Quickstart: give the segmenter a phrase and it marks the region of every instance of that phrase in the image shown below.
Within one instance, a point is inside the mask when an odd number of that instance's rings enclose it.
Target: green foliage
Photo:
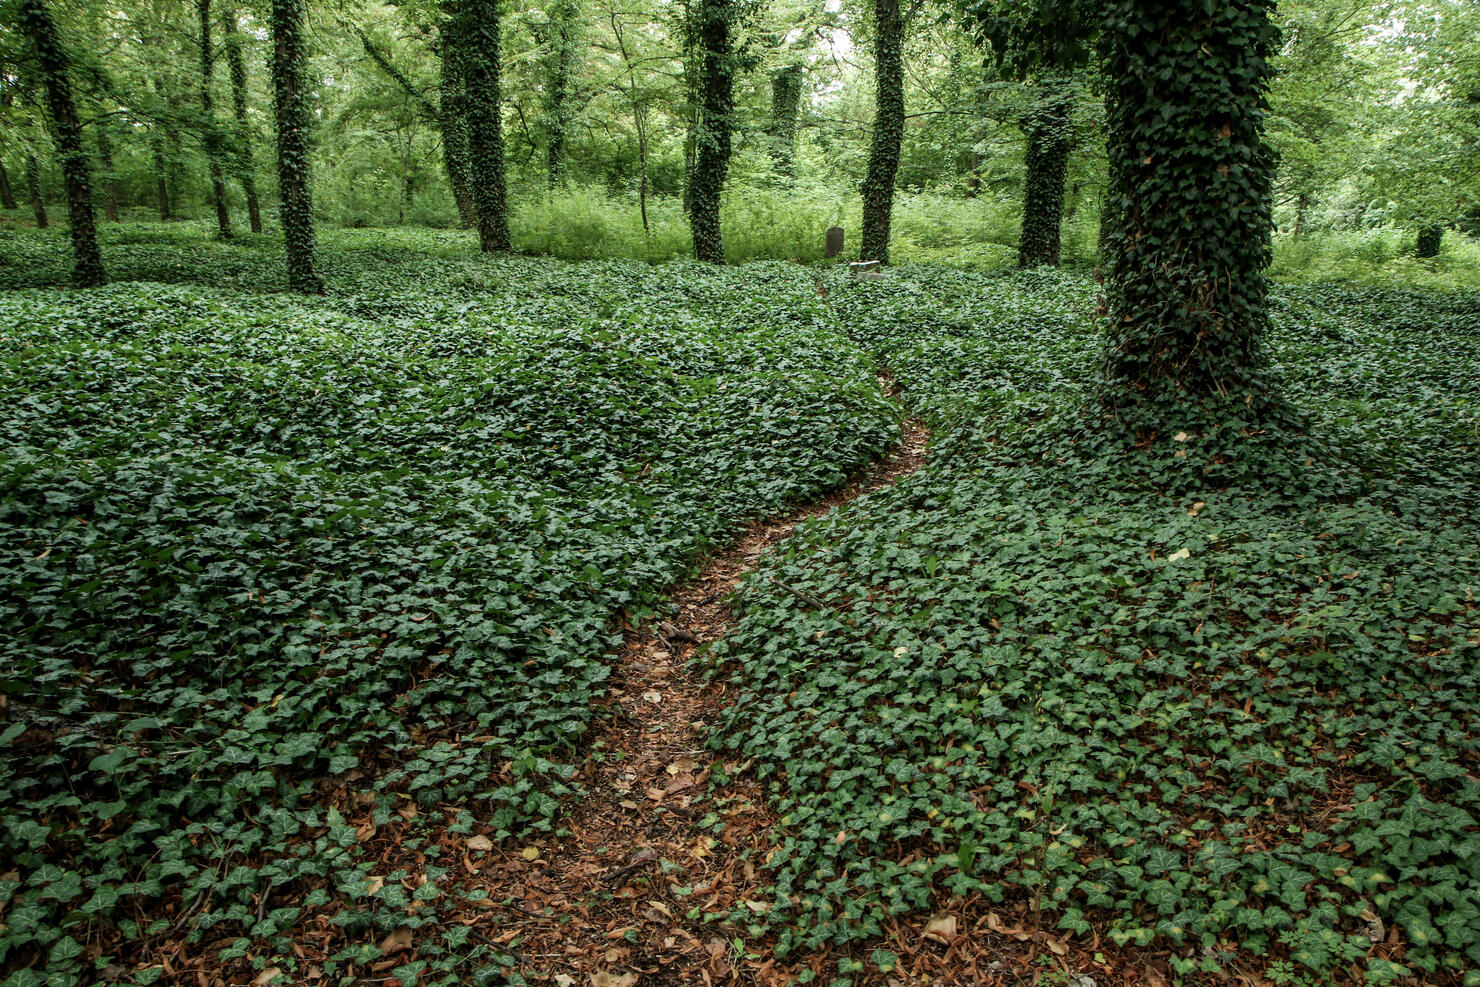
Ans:
[[[15,970],[46,961],[55,983],[86,981],[92,960],[133,951],[162,935],[241,939],[238,950],[292,969],[291,939],[319,914],[347,926],[356,948],[333,960],[339,972],[364,968],[387,931],[453,910],[434,860],[412,911],[398,878],[360,851],[354,827],[324,801],[363,806],[410,851],[435,855],[426,830],[450,803],[493,838],[550,830],[582,735],[604,690],[617,616],[639,620],[700,553],[756,517],[835,486],[892,442],[898,424],[863,351],[836,332],[807,270],[769,263],[733,272],[702,265],[591,264],[480,258],[460,235],[333,234],[322,257],[328,298],[255,294],[283,286],[273,244],[123,228],[135,241],[116,266],[121,277],[151,280],[91,292],[15,291],[0,301],[0,390],[6,397],[0,488],[0,652],[8,709],[0,769],[1,899],[0,964]],[[448,964],[488,954],[465,942],[448,945]]]
[[[1273,296],[1272,371],[1330,445],[1310,461],[1282,452],[1291,435],[1271,436],[1262,470],[1224,473],[1223,448],[1170,433],[1140,447],[1085,426],[1099,341],[1093,283],[1043,269],[983,276],[915,266],[878,285],[835,277],[827,286],[840,318],[893,369],[904,400],[936,425],[934,451],[921,472],[808,525],[743,585],[739,626],[712,654],[740,690],[711,744],[751,759],[781,816],[768,924],[784,951],[882,934],[889,916],[927,911],[956,894],[1039,915],[1062,936],[1099,935],[1115,945],[1167,948],[1178,965],[1243,949],[1329,972],[1367,961],[1374,915],[1400,934],[1408,976],[1480,969],[1480,788],[1473,769],[1480,742],[1474,695],[1480,684],[1480,566],[1470,509],[1480,491],[1479,294],[1298,286]],[[826,606],[815,610],[781,583]]]

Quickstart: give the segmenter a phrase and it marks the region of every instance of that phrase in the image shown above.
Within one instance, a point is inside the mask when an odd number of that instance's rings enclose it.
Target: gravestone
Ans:
[[[834,226],[827,229],[826,236],[825,258],[832,258],[841,254],[844,247],[844,229],[838,226]]]

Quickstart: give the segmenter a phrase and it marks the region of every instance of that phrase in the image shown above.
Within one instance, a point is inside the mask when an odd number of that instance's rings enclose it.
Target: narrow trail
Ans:
[[[667,985],[788,982],[769,962],[741,958],[718,926],[686,918],[687,912],[727,913],[755,897],[768,881],[758,867],[777,822],[760,787],[734,762],[724,768],[739,777],[711,791],[712,754],[704,750],[705,731],[730,701],[725,684],[709,681],[685,667],[697,648],[724,637],[734,618],[727,599],[739,580],[754,568],[762,553],[790,537],[798,524],[866,494],[886,488],[924,464],[929,432],[918,420],[905,419],[898,450],[867,468],[843,489],[777,518],[756,522],[727,549],[708,558],[697,575],[671,592],[671,616],[651,626],[627,630],[605,707],[589,735],[592,755],[576,779],[586,792],[563,822],[569,836],[503,849],[468,882],[487,891],[491,902],[513,901],[501,911],[497,944],[511,951],[523,976],[567,987],[640,987]],[[717,840],[694,825],[711,813],[728,823]],[[892,380],[881,372],[880,386],[892,396]]]

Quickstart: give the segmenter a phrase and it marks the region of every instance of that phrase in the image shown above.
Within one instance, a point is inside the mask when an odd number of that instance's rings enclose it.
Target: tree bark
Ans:
[[[0,207],[10,211],[18,208],[8,173],[4,166],[3,162],[0,162]]]
[[[860,259],[888,262],[891,214],[894,185],[898,170],[904,129],[903,46],[904,18],[898,0],[874,0],[875,30],[876,112],[867,171],[862,187],[863,204]]]
[[[720,216],[720,205],[732,147],[733,77],[733,58],[730,30],[733,15],[732,0],[699,0],[697,11],[697,38],[700,49],[700,83],[702,87],[702,101],[696,136],[695,160],[690,183],[690,223],[695,255],[701,261],[723,265],[725,259]]]
[[[272,0],[271,12],[273,44],[271,67],[277,135],[280,214],[285,240],[289,289],[297,293],[322,294],[323,285],[315,269],[315,238],[311,202],[311,169],[307,136],[310,116],[307,94],[304,90],[305,48],[301,34],[305,5],[304,0]]]
[[[1101,43],[1108,93],[1112,198],[1117,202],[1108,295],[1110,323],[1104,400],[1111,409],[1153,409],[1156,416],[1175,405],[1216,399],[1233,402],[1254,416],[1273,402],[1263,372],[1267,285],[1262,273],[1270,258],[1272,155],[1263,138],[1270,55],[1279,33],[1269,20],[1274,0],[1228,0],[1211,6],[1200,0],[1108,0]]]
[[[1022,222],[1018,263],[1020,267],[1058,266],[1060,261],[1061,233],[1067,165],[1073,144],[1072,127],[1073,90],[1071,80],[1052,74],[1039,80],[1034,106],[1024,117],[1022,123],[1027,139]]]
[[[480,249],[484,252],[505,252],[511,249],[507,210],[500,79],[501,31],[499,0],[460,0],[459,20],[461,29],[456,31],[458,71],[465,83],[471,162],[471,183],[477,215]]]
[[[254,233],[262,233],[260,204],[255,183],[255,169],[251,127],[248,122],[247,105],[248,89],[241,32],[235,11],[229,7],[221,14],[226,28],[225,47],[231,84],[237,144],[236,159],[238,177],[246,199],[250,230]]]
[[[26,177],[28,193],[31,204],[36,225],[40,229],[46,229],[49,225],[49,220],[41,190],[39,163],[34,151],[28,150],[26,158]]]
[[[798,62],[781,67],[772,78],[770,148],[774,171],[787,179],[793,177],[794,173],[798,117],[805,66]]]
[[[1430,258],[1437,257],[1440,252],[1444,230],[1443,226],[1439,224],[1428,224],[1421,228],[1416,241],[1415,256],[1419,258]]]
[[[80,127],[68,74],[69,60],[54,22],[43,0],[20,0],[18,22],[34,47],[39,74],[45,90],[57,153],[61,163],[67,192],[74,262],[73,283],[81,288],[105,284],[106,277],[98,244],[92,201],[88,159],[82,143]]]
[[[214,118],[212,93],[214,61],[211,28],[210,0],[198,0],[197,7],[199,22],[200,66],[200,106],[203,130],[203,140],[208,159],[213,203],[217,218],[219,239],[229,239],[232,235],[221,157],[221,142]]]

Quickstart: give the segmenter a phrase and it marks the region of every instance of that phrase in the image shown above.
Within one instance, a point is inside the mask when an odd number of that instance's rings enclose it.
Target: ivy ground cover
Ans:
[[[1231,452],[1175,427],[1135,442],[1086,425],[1083,410],[1101,339],[1093,283],[1058,273],[984,275],[911,267],[882,282],[831,284],[839,320],[893,369],[904,400],[935,424],[937,443],[928,465],[887,492],[860,500],[807,527],[746,584],[738,627],[712,657],[740,697],[712,738],[715,748],[742,754],[768,783],[783,825],[770,860],[776,883],[763,915],[736,915],[754,935],[775,934],[781,952],[884,937],[892,917],[977,905],[1091,950],[1123,947],[1187,980],[1213,982],[1237,969],[1277,981],[1391,979],[1480,984],[1480,525],[1480,295],[1303,287],[1278,291],[1273,351],[1279,383],[1309,427]],[[900,958],[881,948],[843,967],[891,971]]]
[[[60,240],[17,236],[0,309],[0,661],[4,684],[0,771],[0,964],[6,985],[159,981],[205,950],[297,980],[395,976],[409,984],[496,981],[501,953],[447,916],[468,905],[443,893],[452,860],[428,834],[446,830],[486,839],[553,829],[620,620],[638,620],[705,549],[752,518],[829,489],[896,441],[899,416],[880,394],[868,353],[838,333],[806,270],[783,265],[718,268],[442,258],[434,239],[390,245],[348,235],[327,244],[330,297],[302,301],[277,294],[271,240],[216,245],[178,233],[122,228],[114,277],[150,279],[80,293],[25,286],[51,282]],[[342,806],[396,837],[416,872],[376,872]],[[323,946],[311,970],[292,943]]]

